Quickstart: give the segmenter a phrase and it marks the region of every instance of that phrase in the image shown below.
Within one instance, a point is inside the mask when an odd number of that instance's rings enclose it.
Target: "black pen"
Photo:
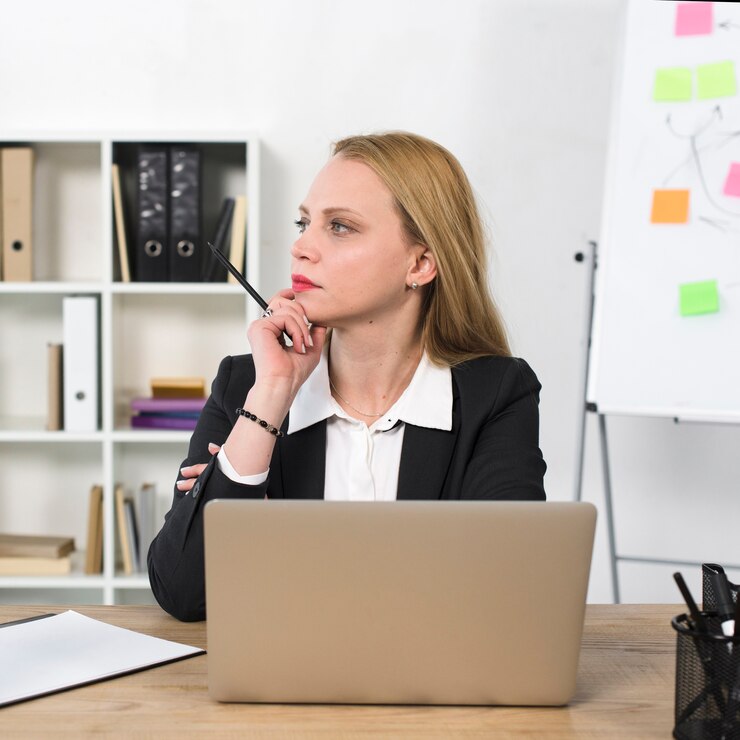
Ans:
[[[703,616],[700,613],[691,593],[680,572],[675,572],[673,576],[686,603],[697,631],[703,633],[708,633],[708,628]]]
[[[234,277],[246,290],[264,311],[268,308],[268,304],[249,283],[242,274],[226,257],[220,250],[208,241],[208,245],[214,255],[219,261]]]
[[[229,271],[248,293],[257,303],[264,312],[268,309],[268,304],[250,284],[243,275],[228,259],[220,250],[211,243],[207,242],[214,255],[225,268]],[[284,343],[292,345],[292,341],[286,331],[282,331],[282,335]]]
[[[728,580],[722,566],[711,563],[704,563],[704,570],[711,583],[715,596],[717,614],[720,620],[723,633],[726,636],[732,636],[735,629],[735,623],[733,617],[735,608],[730,591]]]

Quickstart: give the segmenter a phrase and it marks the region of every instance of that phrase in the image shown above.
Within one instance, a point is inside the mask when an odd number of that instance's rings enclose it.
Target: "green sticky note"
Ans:
[[[675,67],[673,68],[660,68],[656,70],[654,85],[654,100],[659,101],[689,101],[692,97],[692,81],[691,68]]]
[[[716,279],[705,281],[683,284],[679,286],[680,296],[680,312],[682,316],[688,316],[719,312],[719,297]]]
[[[732,96],[736,94],[736,83],[734,67],[734,63],[730,61],[697,66],[697,94],[699,99],[703,99]]]

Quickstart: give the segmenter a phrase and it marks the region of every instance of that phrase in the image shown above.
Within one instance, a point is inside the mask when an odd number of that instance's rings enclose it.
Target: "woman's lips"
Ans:
[[[319,287],[303,275],[295,274],[292,277],[292,288],[294,292],[298,292],[310,290]]]

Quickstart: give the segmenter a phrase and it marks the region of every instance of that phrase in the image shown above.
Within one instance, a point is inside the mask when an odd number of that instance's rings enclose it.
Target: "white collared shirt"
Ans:
[[[326,419],[327,440],[324,500],[347,500],[358,501],[395,500],[405,424],[450,431],[452,427],[452,375],[449,367],[441,368],[432,364],[424,352],[410,383],[395,404],[379,419],[370,425],[349,416],[333,398],[329,384],[327,343],[316,368],[299,390],[291,407],[287,433],[291,434]],[[265,481],[269,471],[259,475],[241,476],[234,470],[222,448],[218,455],[218,463],[223,473],[238,483],[256,485]]]

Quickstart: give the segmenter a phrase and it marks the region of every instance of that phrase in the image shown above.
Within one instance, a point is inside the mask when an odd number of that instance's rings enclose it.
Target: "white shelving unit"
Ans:
[[[133,155],[138,143],[198,143],[203,157],[203,240],[211,238],[224,196],[247,195],[247,234],[246,275],[259,291],[260,261],[259,218],[260,151],[258,138],[246,133],[97,132],[46,134],[0,131],[0,146],[29,145],[34,148],[33,283],[0,282],[0,532],[74,535],[78,549],[72,575],[51,577],[0,577],[0,603],[22,602],[73,603],[145,603],[152,600],[146,572],[125,577],[116,566],[116,533],[113,494],[115,484],[122,483],[128,493],[139,489],[143,482],[156,483],[158,518],[168,510],[180,461],[185,457],[190,432],[133,430],[130,426],[129,403],[133,397],[150,395],[149,378],[157,376],[201,375],[209,384],[223,355],[246,352],[246,325],[259,311],[240,286],[224,283],[121,283],[113,220],[111,165]],[[85,434],[45,430],[47,405],[46,344],[62,340],[62,298],[74,294],[98,295],[101,309],[101,429]],[[83,575],[89,490],[95,484],[103,484],[103,574],[90,576]],[[132,215],[135,171],[123,172],[126,207]]]

